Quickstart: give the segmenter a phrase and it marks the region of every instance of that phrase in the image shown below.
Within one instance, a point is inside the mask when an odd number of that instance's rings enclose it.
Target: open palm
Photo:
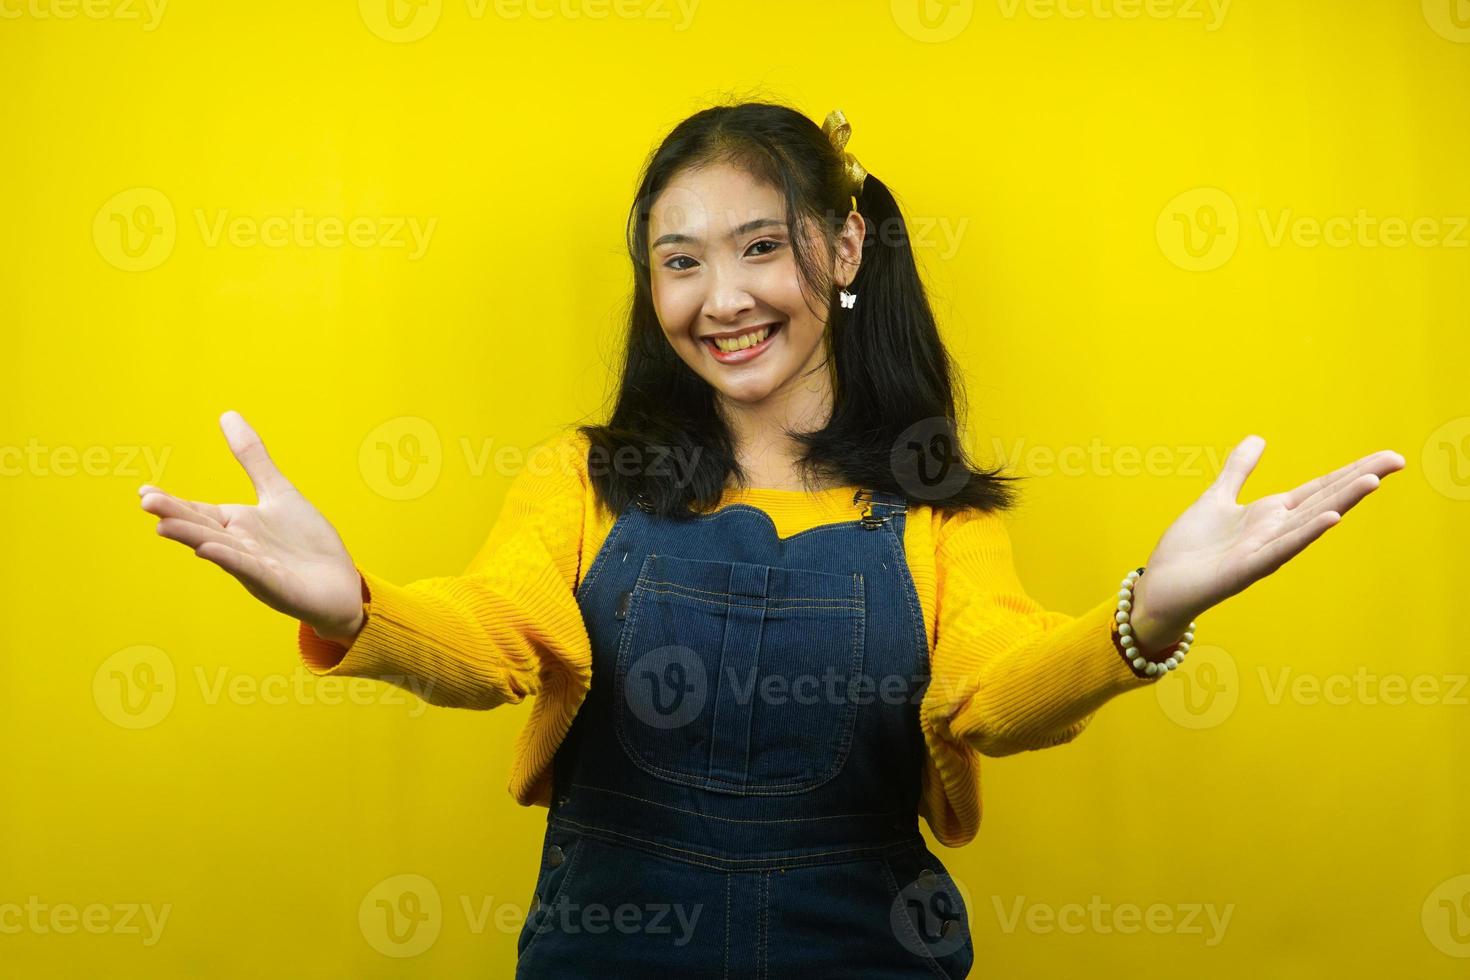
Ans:
[[[1166,643],[1179,636],[1197,615],[1272,573],[1339,522],[1344,514],[1380,485],[1382,478],[1405,467],[1404,457],[1390,450],[1378,451],[1292,489],[1242,505],[1237,502],[1245,482],[1264,452],[1265,439],[1250,435],[1233,449],[1218,477],[1159,539],[1134,590],[1134,628],[1152,631]]]
[[[356,566],[335,529],[276,467],[256,433],[237,412],[226,412],[219,421],[233,454],[248,474],[257,496],[257,504],[215,504],[183,500],[147,483],[139,488],[141,508],[161,518],[155,532],[192,548],[199,557],[209,560],[236,578],[252,595],[270,607],[305,622],[325,636],[351,636],[359,624],[362,609],[361,582]]]

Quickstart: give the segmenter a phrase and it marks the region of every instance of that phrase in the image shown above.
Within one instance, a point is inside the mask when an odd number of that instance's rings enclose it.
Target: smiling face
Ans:
[[[802,377],[822,368],[827,310],[825,300],[819,300],[816,311],[803,292],[787,226],[785,202],[780,192],[728,163],[683,171],[663,189],[650,212],[650,276],[653,301],[664,334],[678,355],[728,403],[751,408],[799,389]],[[850,213],[833,260],[832,275],[838,284],[850,283],[856,273],[862,238],[862,218]],[[809,237],[819,241],[821,230],[809,222]]]

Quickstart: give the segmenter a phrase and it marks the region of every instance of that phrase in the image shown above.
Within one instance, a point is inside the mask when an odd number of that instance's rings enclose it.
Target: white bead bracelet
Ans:
[[[1144,572],[1145,567],[1139,567],[1122,580],[1115,619],[1116,629],[1115,644],[1138,676],[1154,676],[1176,668],[1182,662],[1194,639],[1196,624],[1192,621],[1170,655],[1162,661],[1154,662],[1143,656],[1135,638],[1130,620],[1134,585]]]

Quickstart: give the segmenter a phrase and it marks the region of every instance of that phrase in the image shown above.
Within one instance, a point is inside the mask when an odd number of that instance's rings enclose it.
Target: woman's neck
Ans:
[[[786,436],[784,430],[813,431],[822,427],[830,417],[832,402],[830,381],[826,370],[813,371],[802,383],[784,392],[777,392],[755,404],[721,401],[721,412],[734,444],[736,460],[749,488],[804,490],[798,465],[804,447]]]

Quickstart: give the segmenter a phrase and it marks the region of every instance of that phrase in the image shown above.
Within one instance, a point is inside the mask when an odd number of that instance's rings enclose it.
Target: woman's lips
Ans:
[[[725,364],[738,364],[746,362],[758,356],[771,345],[784,326],[783,322],[772,326],[766,338],[758,344],[733,352],[726,352],[719,349],[712,339],[705,338],[703,342],[713,357],[719,362]]]

